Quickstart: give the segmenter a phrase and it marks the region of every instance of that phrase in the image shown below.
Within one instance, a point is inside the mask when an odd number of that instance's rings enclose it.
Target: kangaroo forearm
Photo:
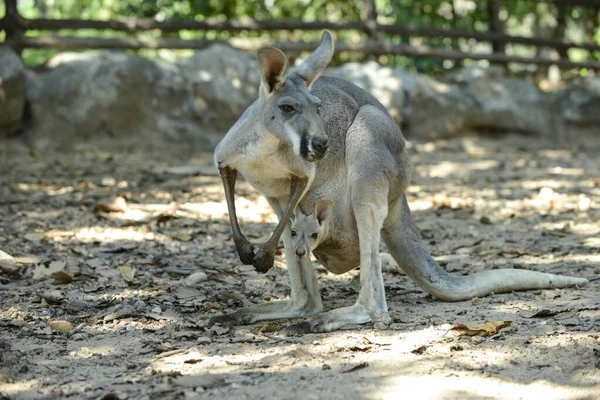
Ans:
[[[225,192],[230,222],[232,228],[233,238],[238,253],[242,262],[247,265],[252,264],[252,260],[254,255],[253,246],[242,233],[239,224],[236,212],[235,201],[235,185],[237,177],[237,170],[229,167],[218,168],[222,180]]]

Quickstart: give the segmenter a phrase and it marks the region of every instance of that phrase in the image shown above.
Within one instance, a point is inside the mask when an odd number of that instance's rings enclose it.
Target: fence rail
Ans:
[[[270,21],[237,20],[219,21],[207,19],[202,21],[186,20],[159,21],[151,19],[120,19],[108,21],[75,19],[66,20],[54,19],[27,19],[18,14],[17,0],[6,0],[6,15],[0,22],[0,30],[6,31],[6,43],[20,53],[25,48],[46,48],[62,50],[91,48],[146,49],[202,49],[214,43],[226,43],[234,47],[246,50],[256,50],[264,45],[273,44],[287,51],[304,51],[313,49],[316,44],[303,42],[273,42],[251,38],[234,38],[227,40],[191,40],[167,37],[151,38],[128,37],[112,38],[50,36],[26,36],[27,30],[59,31],[65,29],[75,30],[84,29],[107,30],[131,33],[145,31],[177,32],[185,30],[238,32],[243,31],[283,31],[304,30],[359,31],[367,34],[369,39],[362,42],[336,42],[336,50],[344,52],[358,52],[368,55],[402,55],[440,59],[461,60],[467,59],[484,60],[499,64],[514,63],[545,65],[555,65],[562,68],[587,68],[600,70],[600,62],[593,60],[577,62],[568,59],[566,51],[573,48],[600,53],[600,45],[593,43],[577,43],[556,39],[505,35],[499,19],[500,0],[488,0],[490,16],[490,31],[486,32],[458,29],[448,29],[407,24],[380,24],[376,22],[376,11],[373,0],[367,0],[367,14],[363,21],[336,22]],[[430,37],[471,39],[492,44],[493,53],[479,53],[397,44],[382,38],[381,33],[406,37]],[[540,57],[523,57],[505,54],[505,46],[510,43],[555,49],[563,57],[555,59]],[[553,0],[563,6],[576,4],[600,7],[600,0],[579,0],[568,2],[561,0]]]

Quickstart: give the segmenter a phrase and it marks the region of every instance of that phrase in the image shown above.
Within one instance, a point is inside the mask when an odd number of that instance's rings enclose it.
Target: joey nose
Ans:
[[[325,153],[329,146],[328,141],[326,138],[318,137],[316,137],[311,140],[311,144],[314,151],[316,153],[321,155]]]
[[[297,249],[296,252],[296,254],[298,257],[302,257],[306,255],[306,251],[303,249]]]

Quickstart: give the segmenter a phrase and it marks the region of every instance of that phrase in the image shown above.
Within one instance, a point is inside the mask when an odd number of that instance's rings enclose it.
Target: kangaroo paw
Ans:
[[[266,273],[269,269],[273,267],[276,248],[266,247],[268,248],[261,248],[259,247],[256,252],[253,259],[252,264],[255,268],[256,271],[262,273]]]

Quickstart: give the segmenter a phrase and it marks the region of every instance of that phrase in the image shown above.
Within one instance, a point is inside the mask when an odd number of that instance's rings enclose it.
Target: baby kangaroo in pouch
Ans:
[[[326,239],[329,228],[329,220],[332,212],[333,202],[329,200],[321,200],[316,205],[313,213],[306,215],[298,208],[296,208],[293,221],[291,227],[291,234],[294,251],[298,258],[310,257],[310,253],[314,250]]]
[[[364,90],[345,80],[321,76],[334,54],[334,40],[327,30],[316,49],[297,68],[289,69],[287,56],[280,50],[270,46],[258,52],[261,76],[258,98],[250,105],[217,146],[214,156],[223,184],[235,246],[242,263],[254,265],[258,272],[266,272],[273,264],[279,238],[283,239],[291,292],[289,300],[254,305],[211,319],[211,324],[246,324],[269,319],[309,317],[306,321],[286,327],[287,334],[330,331],[346,325],[373,322],[379,329],[390,323],[379,253],[380,240],[384,241],[397,264],[424,291],[444,301],[461,301],[496,293],[533,289],[556,288],[585,284],[587,279],[554,275],[541,272],[511,269],[491,270],[465,276],[455,276],[448,273],[433,259],[424,244],[412,216],[405,193],[411,177],[410,163],[406,142],[396,123],[378,100]],[[280,220],[270,237],[264,244],[252,244],[243,234],[237,218],[235,204],[235,185],[238,174],[264,195]],[[317,280],[309,255],[311,250],[316,259],[332,273],[342,274],[360,266],[361,287],[356,304],[324,313]],[[307,216],[296,210],[295,228],[309,219],[313,225],[312,229],[291,229],[289,222],[297,208],[304,211],[316,211]],[[336,202],[334,211],[331,204],[321,203],[322,198]],[[298,237],[300,231],[308,233],[309,237]]]

